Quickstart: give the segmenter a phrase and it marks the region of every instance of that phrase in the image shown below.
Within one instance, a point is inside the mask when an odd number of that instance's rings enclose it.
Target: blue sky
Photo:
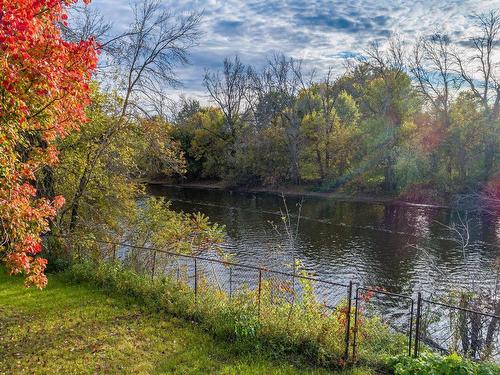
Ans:
[[[204,15],[201,27],[204,34],[199,43],[190,53],[191,65],[179,69],[179,74],[184,86],[176,91],[189,96],[195,96],[203,100],[206,96],[202,87],[202,79],[205,68],[216,69],[220,67],[225,56],[239,55],[243,62],[260,66],[268,55],[279,50],[287,55],[304,60],[304,65],[322,71],[332,65],[337,73],[343,72],[343,61],[346,56],[361,52],[371,41],[378,40],[382,42],[396,33],[409,44],[421,35],[426,35],[437,31],[448,33],[454,41],[465,40],[470,35],[471,17],[474,13],[500,8],[500,0],[423,0],[419,1],[359,0],[342,1],[336,0],[311,0],[307,1],[289,0],[251,0],[247,1],[233,0],[190,0],[186,1],[163,1],[164,6],[176,12],[194,10],[203,11]],[[129,0],[93,0],[91,6],[97,9],[119,29],[130,23],[131,13]]]

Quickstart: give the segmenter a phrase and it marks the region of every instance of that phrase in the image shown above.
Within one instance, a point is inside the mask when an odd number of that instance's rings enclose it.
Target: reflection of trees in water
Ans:
[[[467,283],[464,258],[461,245],[449,240],[454,237],[448,228],[460,221],[453,210],[437,209],[391,205],[342,202],[327,199],[307,198],[303,205],[300,229],[294,243],[295,256],[303,261],[307,269],[333,281],[345,281],[352,279],[366,285],[386,287],[389,291],[409,294],[418,289],[436,294]],[[286,236],[279,236],[269,225],[269,221],[280,223],[280,197],[268,194],[247,194],[189,189],[166,189],[163,194],[185,202],[174,202],[174,207],[192,211],[201,210],[216,221],[226,224],[232,251],[237,253],[237,260],[252,264],[257,264],[279,269],[293,262],[289,247],[282,245],[287,242]],[[477,280],[492,279],[491,263],[500,253],[500,249],[481,242],[497,243],[498,215],[479,213],[470,216],[470,236],[466,256]],[[477,353],[483,350],[492,336],[490,332],[498,334],[498,328],[468,313],[462,314],[446,315],[446,311],[439,310],[439,325],[443,336],[435,329],[435,336],[431,337],[433,327],[429,327],[429,338],[437,342],[442,341],[445,334],[449,336],[453,333],[460,350]],[[463,299],[457,298],[452,303],[471,308],[486,308],[476,304],[485,297]],[[388,317],[396,316],[402,308],[398,305],[383,312]],[[292,208],[298,202],[298,198],[287,198],[287,204]],[[443,341],[441,347],[448,345]],[[478,333],[479,324],[482,330]]]
[[[410,290],[414,284],[429,279],[427,287],[432,288],[445,283],[462,268],[461,257],[456,245],[445,238],[449,236],[446,229],[437,222],[449,223],[452,218],[450,210],[378,204],[343,202],[327,199],[307,197],[303,205],[300,229],[296,245],[297,257],[303,259],[307,268],[330,277],[365,279],[372,285],[382,285],[399,290]],[[276,267],[279,262],[290,263],[290,256],[273,256],[273,249],[283,242],[269,227],[268,221],[279,222],[280,197],[275,195],[234,193],[212,190],[195,189],[159,188],[156,192],[185,202],[174,201],[174,208],[195,211],[201,210],[217,222],[226,224],[229,237],[228,246],[240,259],[250,263],[263,264],[270,262]],[[471,251],[475,259],[480,259],[477,267],[482,267],[500,251],[475,241],[495,238],[495,222],[491,225],[491,220],[479,219]],[[444,277],[436,272],[427,272],[431,263],[441,264],[445,271]],[[428,250],[429,256],[420,254],[407,245],[417,245]],[[300,198],[287,198],[288,205],[294,207]],[[482,278],[491,276],[491,272],[483,268]]]
[[[484,204],[482,196],[472,195],[459,196],[453,203],[450,220],[446,223],[438,223],[448,231],[450,237],[455,243],[461,258],[462,268],[461,283],[448,290],[444,296],[436,297],[431,292],[431,298],[438,298],[453,306],[459,306],[462,310],[450,308],[447,315],[443,309],[436,309],[432,315],[428,313],[427,319],[433,316],[436,323],[430,322],[431,329],[424,330],[424,338],[432,342],[443,337],[448,337],[449,345],[452,349],[470,357],[477,359],[499,354],[492,352],[499,343],[495,343],[500,328],[498,319],[479,314],[478,312],[500,315],[500,256],[493,251],[491,255],[496,256],[496,277],[493,283],[483,281],[481,277],[488,265],[482,265],[478,260],[478,253],[471,248],[472,242],[472,234],[476,231],[475,226],[484,226],[484,216],[496,219],[499,213],[489,210],[489,206]],[[419,248],[421,252],[428,253],[425,248]],[[449,332],[448,336],[438,332]],[[436,264],[436,268],[442,268],[440,264]],[[429,303],[429,308],[434,307]]]

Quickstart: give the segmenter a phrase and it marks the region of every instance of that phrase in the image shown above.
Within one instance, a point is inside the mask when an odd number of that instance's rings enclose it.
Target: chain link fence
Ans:
[[[215,253],[210,256],[197,256],[119,243],[103,243],[101,250],[105,259],[119,261],[126,267],[154,278],[167,278],[192,290],[196,303],[211,309],[217,314],[223,314],[235,306],[243,308],[257,321],[261,330],[285,337],[301,344],[308,340],[316,340],[342,360],[372,359],[381,354],[382,349],[386,355],[405,354],[417,356],[423,350],[437,352],[442,354],[457,353],[475,360],[500,362],[500,317],[494,314],[426,299],[419,292],[417,300],[407,295],[388,292],[380,288],[369,288],[319,279],[300,271],[291,273],[219,259]]]
[[[499,362],[500,358],[500,316],[463,307],[468,305],[466,296],[462,296],[458,306],[425,299],[418,295],[421,307],[417,317],[419,325],[417,333],[415,351],[416,355],[423,347],[443,354],[456,353],[475,360],[486,361],[491,360]]]
[[[413,326],[414,324],[414,302],[412,298],[405,295],[388,292],[378,288],[373,288],[357,287],[354,298],[355,304],[354,332],[352,358],[368,356],[374,352],[373,348],[384,348],[387,354],[393,355],[406,353],[411,356],[412,352]]]

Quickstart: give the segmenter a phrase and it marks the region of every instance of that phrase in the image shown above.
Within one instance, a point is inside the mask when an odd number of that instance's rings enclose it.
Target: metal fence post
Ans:
[[[229,299],[231,302],[232,296],[232,266],[230,266],[229,271]]]
[[[417,357],[418,355],[419,345],[420,335],[421,317],[421,313],[422,297],[421,292],[418,292],[417,304],[416,321],[415,331],[414,356]]]
[[[183,271],[186,284],[190,287],[191,272],[190,264],[192,258],[194,262],[194,293],[195,307],[197,303],[199,283],[198,276],[198,259],[201,263],[202,281],[201,288],[211,288],[208,272],[204,267],[205,262],[211,264],[215,263],[229,267],[229,298],[232,299],[233,289],[233,268],[238,267],[242,273],[251,272],[252,278],[255,274],[255,270],[259,273],[257,302],[254,294],[251,301],[258,304],[258,318],[261,319],[262,301],[262,272],[267,272],[266,286],[268,290],[269,298],[263,302],[272,305],[275,290],[281,291],[272,280],[274,275],[284,275],[287,279],[292,276],[293,298],[301,296],[301,290],[295,291],[296,277],[299,281],[306,280],[324,283],[321,285],[334,285],[346,288],[348,293],[345,340],[345,351],[342,357],[351,362],[356,361],[358,345],[362,344],[362,350],[364,340],[358,341],[358,331],[364,334],[363,317],[370,315],[366,305],[373,293],[396,297],[411,301],[410,310],[408,345],[401,349],[408,349],[408,355],[418,357],[420,341],[426,342],[431,340],[435,334],[440,335],[439,331],[434,328],[434,322],[427,322],[426,311],[435,308],[450,310],[464,314],[475,314],[471,327],[467,334],[473,336],[472,340],[479,340],[486,333],[485,339],[488,344],[484,348],[489,351],[495,348],[490,345],[496,345],[496,342],[491,342],[494,338],[496,324],[500,319],[497,310],[493,314],[467,308],[467,304],[462,303],[458,306],[451,305],[433,300],[424,298],[422,292],[418,292],[415,309],[415,297],[373,289],[365,288],[350,281],[348,285],[337,283],[308,276],[289,273],[262,267],[184,254],[158,249],[121,243],[98,241],[94,240],[95,244],[108,244],[113,245],[111,255],[108,247],[97,247],[106,261],[109,261],[109,256],[126,267],[134,269],[147,279],[147,261],[152,260],[151,278],[153,283],[156,269],[157,256],[160,256],[160,277],[169,276],[174,269],[165,265],[165,261],[170,261],[170,257],[176,257],[177,267],[177,280],[180,281],[180,263],[179,259],[183,259]],[[140,251],[148,251],[144,254],[139,252],[140,265],[127,264],[128,253],[127,249],[132,249],[133,253]],[[488,331],[483,333],[480,322],[487,317],[492,319]],[[435,344],[430,349],[442,352],[442,344],[433,340]],[[353,285],[356,285],[354,314],[352,312],[352,303]],[[213,272],[220,291],[225,288],[220,286],[218,277],[212,265]],[[462,348],[460,354],[465,356],[470,355],[468,349]],[[334,312],[337,306],[328,306],[325,302],[325,306]],[[456,329],[450,323],[445,329]],[[287,281],[283,289],[287,291],[289,285]],[[380,317],[381,312],[377,311],[373,316]],[[291,303],[290,313],[294,305],[295,299]],[[237,298],[239,286],[237,281],[236,288]],[[350,344],[352,348],[352,356],[349,355]],[[437,320],[437,325],[441,324],[442,320]],[[148,258],[153,250],[152,259]],[[116,253],[122,249],[122,253]],[[443,337],[437,337],[438,341]],[[165,258],[161,259],[163,253]],[[407,321],[405,317],[405,328]],[[475,351],[481,348],[474,348]],[[236,276],[241,277],[241,273]],[[252,283],[251,288],[255,287]],[[352,321],[354,315],[354,324]],[[363,291],[367,292],[366,296]]]
[[[194,258],[194,285],[195,299],[195,303],[197,300],[198,285],[197,268],[197,260],[198,259]]]
[[[408,352],[408,356],[411,356],[412,346],[412,339],[413,323],[414,305],[414,301],[412,297],[411,302],[410,316],[409,335]]]
[[[346,317],[346,331],[345,342],[346,348],[345,346],[344,360],[347,361],[349,356],[350,333],[351,308],[352,300],[352,285],[353,285],[352,281],[349,282],[348,291],[348,295]]]
[[[155,272],[156,260],[156,251],[153,251],[153,259],[152,264],[151,279],[153,282]]]
[[[356,347],[357,341],[358,321],[358,306],[359,292],[359,288],[356,289],[355,298],[355,310],[354,323],[354,327],[353,332],[354,330],[353,345],[352,356],[354,361],[356,357]]]
[[[259,274],[258,291],[258,315],[260,319],[261,311],[261,297],[262,279],[262,270],[263,269],[259,268]]]

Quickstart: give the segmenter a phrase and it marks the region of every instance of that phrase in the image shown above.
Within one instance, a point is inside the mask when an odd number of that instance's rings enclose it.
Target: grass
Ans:
[[[51,275],[48,287],[43,291],[23,288],[21,278],[7,276],[0,268],[0,374],[112,374],[117,373],[150,374],[320,374],[333,373],[325,369],[305,367],[290,358],[280,360],[264,354],[242,351],[232,344],[215,339],[195,323],[149,311],[135,304],[133,300],[121,297],[111,297],[88,284],[70,284],[62,275]],[[373,373],[368,369],[359,368],[339,372],[345,375],[364,375]]]

